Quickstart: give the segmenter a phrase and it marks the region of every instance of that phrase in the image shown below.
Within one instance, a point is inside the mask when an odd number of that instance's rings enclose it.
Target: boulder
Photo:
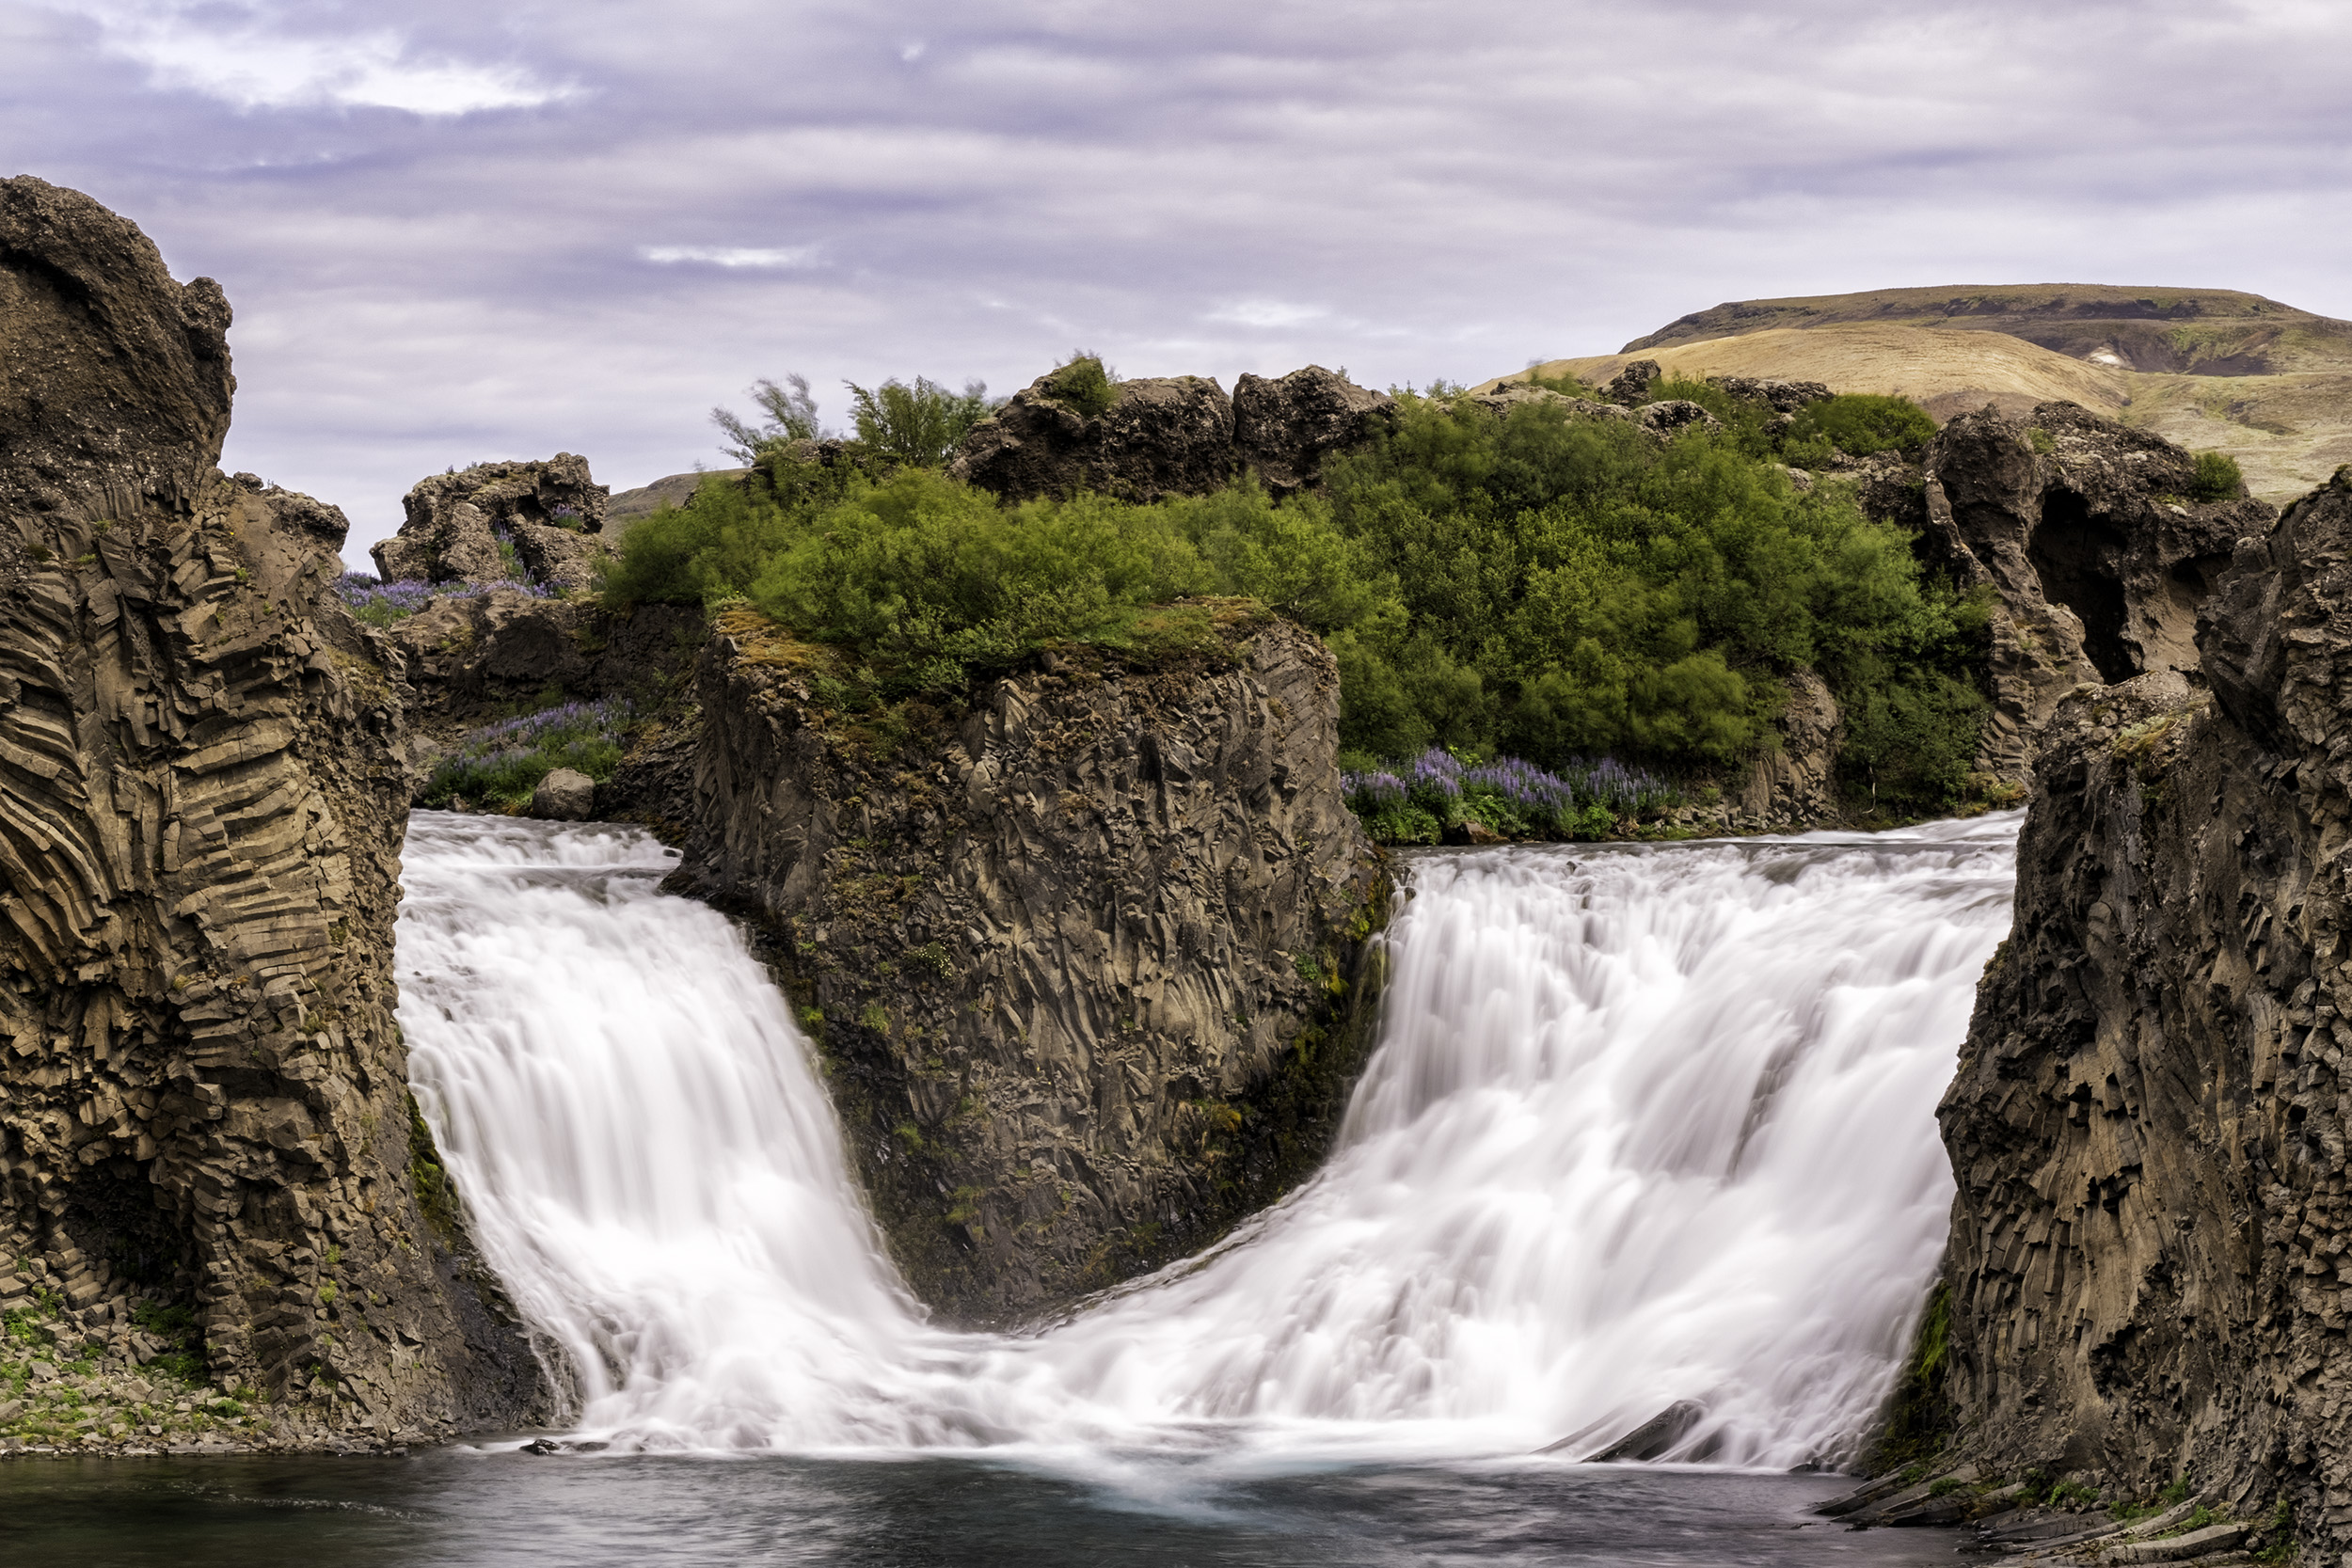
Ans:
[[[594,483],[587,460],[567,452],[548,460],[485,464],[421,480],[402,500],[405,518],[396,535],[376,545],[372,552],[382,579],[492,585],[516,579],[499,546],[511,545],[524,581],[553,590],[585,589],[595,582],[596,538],[605,528],[610,490]]]
[[[596,784],[589,776],[568,768],[558,768],[546,776],[533,792],[528,814],[534,817],[562,821],[586,821],[593,816]]]
[[[226,338],[232,313],[219,284],[205,277],[183,285],[171,279],[158,250],[136,227],[81,194],[26,176],[0,181],[0,323],[7,324],[6,355],[0,356],[0,514],[28,522],[56,512],[91,522],[188,494],[208,481],[229,428],[233,378]]]
[[[1834,394],[1826,384],[1810,381],[1796,381],[1732,376],[1708,377],[1710,383],[1733,398],[1764,404],[1779,415],[1792,415],[1810,404],[1827,399]]]
[[[1651,388],[1663,377],[1661,365],[1656,360],[1641,359],[1625,364],[1614,378],[1598,390],[1603,401],[1629,407],[1637,407],[1651,402]]]
[[[1652,1462],[1665,1458],[1685,1440],[1706,1415],[1705,1407],[1696,1402],[1685,1400],[1675,1402],[1629,1433],[1590,1456],[1588,1463]]]
[[[1363,444],[1384,426],[1395,404],[1391,397],[1355,385],[1340,374],[1312,364],[1275,380],[1246,373],[1238,378],[1232,399],[1235,445],[1242,462],[1255,469],[1269,491],[1280,497],[1312,487],[1320,478],[1321,465],[1327,455]]]
[[[1635,417],[1629,408],[1569,396],[1547,388],[1539,388],[1524,382],[1504,381],[1486,392],[1465,394],[1465,402],[1499,417],[1507,417],[1514,409],[1528,404],[1557,406],[1571,419],[1632,422]]]
[[[1838,819],[1843,815],[1835,775],[1836,762],[1846,736],[1841,712],[1825,681],[1811,669],[1801,669],[1787,676],[1788,700],[1775,723],[1780,742],[1778,750],[1754,762],[1733,802],[1734,821],[1755,825],[1824,822]]]
[[[1698,403],[1683,400],[1669,400],[1642,405],[1636,410],[1635,417],[1645,431],[1662,437],[1671,437],[1690,429],[1696,428],[1712,433],[1721,431],[1721,423]]]

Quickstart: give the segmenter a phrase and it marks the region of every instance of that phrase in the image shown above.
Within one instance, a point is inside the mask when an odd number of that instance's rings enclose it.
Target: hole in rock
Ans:
[[[2044,496],[2042,517],[2028,543],[2027,556],[2040,579],[2045,598],[2073,610],[2085,626],[2085,654],[2106,682],[2113,684],[2141,673],[2137,652],[2123,638],[2127,609],[2119,566],[2125,544],[2120,533],[2103,520],[2092,518],[2084,497],[2056,488]]]

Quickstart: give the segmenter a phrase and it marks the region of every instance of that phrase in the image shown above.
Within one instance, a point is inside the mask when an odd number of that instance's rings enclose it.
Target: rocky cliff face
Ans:
[[[391,931],[405,797],[390,744],[399,718],[383,644],[346,614],[331,591],[343,521],[334,509],[214,468],[229,419],[228,304],[209,279],[181,287],[136,229],[77,194],[18,179],[0,183],[0,317],[11,347],[0,437],[0,1306],[33,1310],[68,1356],[91,1346],[99,1378],[80,1408],[135,1442],[187,1436],[194,1422],[236,1441],[380,1438],[521,1420],[546,1406],[544,1381],[519,1333],[468,1257],[445,1188],[427,1183],[434,1220],[419,1205],[418,1149],[392,1005]],[[132,1371],[171,1351],[176,1310],[195,1323],[180,1370],[252,1391],[262,1403],[235,1417],[168,1410],[170,1386]]]
[[[1926,546],[1931,560],[1964,586],[1986,584],[1995,590],[1991,673],[1994,709],[1979,756],[1981,770],[2019,783],[2029,777],[2039,736],[2062,698],[2079,686],[2123,682],[2146,672],[2197,668],[2194,619],[2237,537],[2267,529],[2276,509],[2242,496],[2205,504],[2189,501],[2192,456],[2168,441],[2064,403],[2054,402],[2017,420],[1989,408],[1954,419],[1930,444],[1922,477]]]
[[[2343,963],[2352,908],[2344,852],[2352,817],[2352,469],[2235,546],[2196,629],[2206,690],[2167,669],[2063,699],[2044,737],[2020,856],[2016,934],[1989,967],[1956,1081],[1940,1113],[1960,1185],[1945,1276],[1951,1291],[1951,1392],[1969,1449],[2015,1472],[2035,1464],[2125,1487],[2188,1479],[2207,1497],[2238,1508],[2287,1497],[2303,1536],[2334,1553],[2352,1545],[2352,1443],[2339,1416],[2352,1379],[2344,1340],[2352,1238],[2343,1100],[2352,993]],[[2220,540],[2200,533],[2189,560],[2211,562]]]
[[[1054,376],[1041,377],[973,430],[949,471],[1012,500],[1088,490],[1142,501],[1214,492],[1249,469],[1278,497],[1313,485],[1325,456],[1359,444],[1376,430],[1392,400],[1312,365],[1277,380],[1244,374],[1230,400],[1214,380],[1195,376],[1138,379],[1120,383],[1113,406],[1090,417],[1056,395]]]
[[[595,483],[585,458],[560,452],[548,461],[483,464],[459,472],[427,476],[403,497],[404,523],[395,536],[376,544],[372,552],[383,580],[496,586],[516,579],[501,546],[512,550],[527,582],[550,590],[580,590],[593,586],[595,562],[607,514],[609,487]]]
[[[866,732],[812,701],[804,650],[748,611],[729,614],[704,663],[699,806],[681,879],[760,922],[825,1058],[853,1153],[897,1259],[920,1295],[962,1322],[1007,1323],[1056,1307],[1192,1249],[1311,1168],[1367,1043],[1367,938],[1385,917],[1386,876],[1341,797],[1335,764],[1337,670],[1318,641],[1287,624],[1238,622],[1192,653],[1137,664],[1078,650],[976,691],[967,709],[907,736]]]

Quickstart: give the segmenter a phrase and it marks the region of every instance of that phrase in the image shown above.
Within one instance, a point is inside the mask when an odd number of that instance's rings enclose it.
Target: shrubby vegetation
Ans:
[[[459,798],[477,807],[513,811],[526,805],[540,783],[558,768],[569,768],[601,783],[611,778],[623,756],[625,736],[636,716],[631,704],[610,698],[591,703],[564,703],[472,730],[437,765],[418,800],[425,807],[445,808]]]
[[[1140,505],[1093,496],[1009,504],[871,446],[832,465],[798,462],[771,440],[749,483],[707,482],[689,508],[661,510],[632,527],[604,586],[609,600],[747,601],[830,656],[828,694],[856,708],[914,699],[952,704],[974,678],[1017,666],[1057,641],[1163,645],[1206,628],[1214,596],[1248,598],[1323,635],[1341,663],[1345,764],[1374,777],[1380,760],[1446,755],[1471,767],[1505,754],[1565,781],[1579,759],[1602,757],[1687,780],[1725,772],[1772,746],[1789,672],[1819,670],[1848,714],[1848,783],[1891,811],[1939,810],[1960,798],[1984,704],[1970,675],[1981,664],[1984,604],[1924,579],[1901,531],[1871,522],[1834,485],[1799,494],[1778,466],[1809,442],[1886,449],[1917,439],[1926,416],[1894,399],[1832,399],[1804,436],[1700,384],[1725,428],[1661,444],[1621,421],[1574,421],[1556,406],[1523,404],[1502,419],[1464,403],[1405,392],[1391,431],[1368,449],[1327,463],[1325,493],[1277,503],[1247,480],[1216,495]],[[1080,355],[1061,368],[1073,404],[1113,387],[1098,357]]]
[[[1643,817],[1679,800],[1678,792],[1661,779],[1606,759],[1597,764],[1570,763],[1555,772],[1516,758],[1470,764],[1452,752],[1432,749],[1406,765],[1344,772],[1342,782],[1351,807],[1378,841],[1395,844],[1436,844],[1448,831],[1473,820],[1493,833],[1511,838],[1595,839],[1611,836],[1622,820]]]
[[[2243,477],[2240,465],[2234,457],[2217,450],[2197,453],[2190,486],[2190,498],[2201,503],[2233,499],[2243,487]]]

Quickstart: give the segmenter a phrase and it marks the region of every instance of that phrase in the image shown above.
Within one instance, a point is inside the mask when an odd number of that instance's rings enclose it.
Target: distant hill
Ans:
[[[1887,290],[1839,295],[1727,303],[1683,317],[1614,354],[1549,361],[1534,373],[1604,382],[1631,358],[1654,358],[1672,374],[1700,377],[1732,374],[1821,381],[1839,390],[1909,396],[1940,420],[1989,403],[2018,413],[2042,401],[2071,400],[2198,450],[2221,450],[2240,459],[2254,493],[2276,501],[2302,495],[2352,459],[2352,324],[2233,291],[2137,289],[2093,285],[2017,285]]]
[[[2231,291],[2135,288],[2074,284],[1902,288],[1827,296],[1730,302],[1680,318],[1661,330],[1624,345],[1629,353],[1779,328],[1807,329],[1863,323],[2004,333],[2073,358],[2144,372],[2247,377],[2303,372],[2352,372],[2352,323],[2320,316],[2257,295]]]

